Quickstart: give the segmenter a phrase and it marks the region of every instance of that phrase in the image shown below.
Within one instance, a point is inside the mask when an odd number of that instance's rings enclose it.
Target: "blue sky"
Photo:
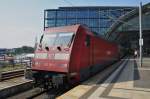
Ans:
[[[65,2],[65,0],[0,0],[0,43],[0,48],[10,48],[19,47],[25,45],[34,46],[34,40],[36,36],[37,35],[41,34],[43,30],[43,15],[44,9],[48,9],[55,8],[62,6],[71,6],[69,3]],[[73,6],[138,6],[140,0],[67,0],[73,4]],[[149,0],[141,0],[143,3],[144,4],[150,2]]]

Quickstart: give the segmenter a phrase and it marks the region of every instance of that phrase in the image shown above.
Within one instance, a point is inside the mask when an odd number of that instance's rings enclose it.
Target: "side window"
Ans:
[[[90,46],[90,35],[86,35],[85,44],[87,47]]]

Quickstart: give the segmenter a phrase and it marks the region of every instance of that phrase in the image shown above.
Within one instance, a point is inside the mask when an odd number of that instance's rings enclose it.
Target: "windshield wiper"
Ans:
[[[57,46],[57,48],[60,52],[61,51],[61,47],[59,46]]]
[[[40,45],[43,39],[44,35],[44,34],[43,34],[40,39]]]
[[[49,51],[49,47],[47,46],[44,48],[48,51]]]

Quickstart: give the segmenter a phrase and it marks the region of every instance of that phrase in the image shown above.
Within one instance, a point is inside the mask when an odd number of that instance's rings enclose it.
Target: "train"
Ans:
[[[87,26],[79,24],[74,25],[46,28],[38,43],[36,44],[35,55],[34,59],[32,60],[33,62],[32,67],[33,77],[34,81],[38,84],[42,84],[44,88],[52,87],[56,87],[70,85],[78,84],[83,81],[84,81],[98,72],[104,69],[113,63],[121,58],[121,51],[119,45],[113,42],[106,40],[102,37],[96,35],[96,33],[92,32]]]

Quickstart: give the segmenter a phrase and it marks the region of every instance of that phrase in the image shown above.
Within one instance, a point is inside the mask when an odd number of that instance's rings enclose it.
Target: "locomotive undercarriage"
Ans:
[[[36,71],[35,70],[33,74],[34,82],[35,84],[33,85],[38,86],[45,89],[54,88],[64,87],[68,86],[68,84],[67,75],[62,73],[48,72],[43,72],[39,71],[41,72]]]

